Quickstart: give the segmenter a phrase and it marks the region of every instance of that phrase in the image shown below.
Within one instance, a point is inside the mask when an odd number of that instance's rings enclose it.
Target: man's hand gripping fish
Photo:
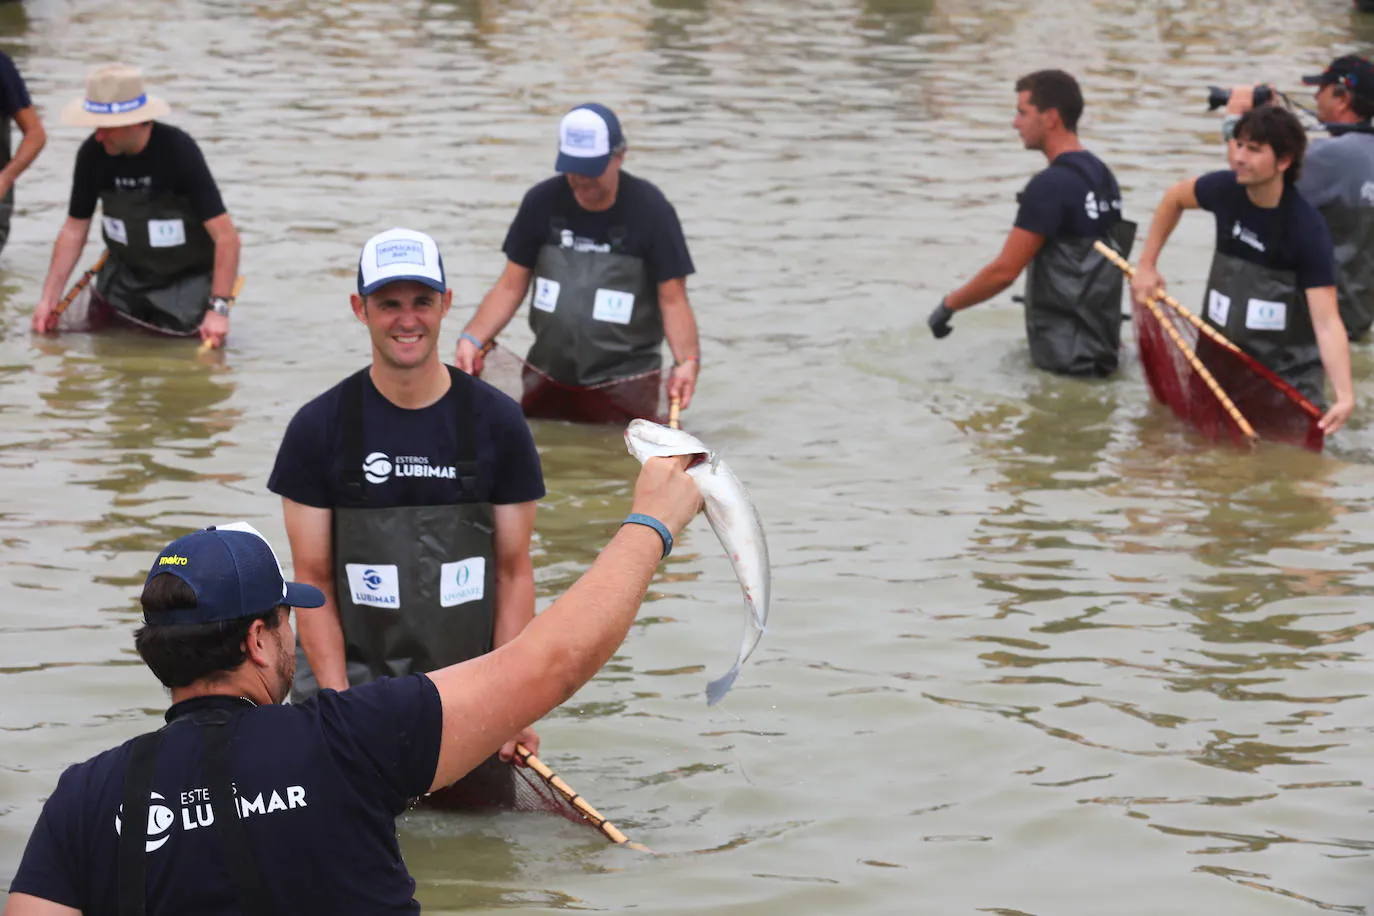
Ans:
[[[698,439],[688,433],[638,418],[629,424],[625,434],[628,451],[642,463],[652,457],[702,455],[706,459],[686,471],[696,482],[703,498],[707,518],[730,560],[743,592],[746,610],[744,635],[737,660],[726,674],[707,684],[708,705],[715,705],[731,688],[742,666],[756,647],[766,627],[770,598],[771,576],[767,546],[761,522],[744,486],[724,462]]]

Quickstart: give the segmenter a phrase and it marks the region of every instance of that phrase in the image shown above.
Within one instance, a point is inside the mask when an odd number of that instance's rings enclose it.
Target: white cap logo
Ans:
[[[586,108],[578,108],[568,113],[560,122],[560,152],[566,155],[581,158],[592,158],[608,155],[611,151],[608,125],[604,119],[595,112]]]

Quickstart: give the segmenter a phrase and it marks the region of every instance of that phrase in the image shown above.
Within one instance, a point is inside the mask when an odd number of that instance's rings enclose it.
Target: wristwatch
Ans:
[[[209,300],[209,308],[217,314],[227,316],[235,300],[231,297],[227,298],[226,297],[212,296]]]

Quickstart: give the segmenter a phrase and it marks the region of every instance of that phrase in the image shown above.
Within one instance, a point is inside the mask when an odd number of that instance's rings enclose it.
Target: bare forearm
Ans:
[[[19,146],[10,162],[0,171],[0,175],[12,182],[25,172],[36,159],[46,144],[46,134],[41,126],[25,132]]]
[[[241,241],[236,231],[227,237],[216,241],[211,290],[211,296],[229,298],[233,295],[233,290],[238,276],[241,247]]]
[[[665,336],[675,360],[679,362],[692,358],[700,358],[700,346],[698,329],[694,314],[690,306],[684,298],[683,302],[662,306],[661,310]]]
[[[1348,339],[1347,333],[1340,321],[1319,321],[1314,328],[1323,367],[1335,393],[1337,402],[1353,402],[1354,396]]]
[[[322,689],[346,690],[348,686],[343,632],[333,582],[322,578],[301,576],[300,581],[314,585],[324,592],[326,600],[321,607],[296,611],[299,639],[317,681]]]
[[[995,261],[983,267],[970,281],[947,295],[944,300],[946,307],[953,311],[958,311],[982,303],[1008,288],[1015,281],[1017,274],[1010,274]]]
[[[1164,195],[1153,217],[1147,239],[1140,255],[1139,263],[1141,267],[1156,268],[1159,255],[1168,239],[1178,224],[1185,208],[1179,203],[1172,190]]]
[[[61,298],[65,290],[67,282],[85,245],[89,223],[77,227],[67,224],[60,230],[53,249],[49,270],[42,289],[42,299],[55,302]]]
[[[483,342],[490,341],[502,331],[514,316],[524,298],[525,290],[513,288],[503,283],[497,283],[484,297],[476,313],[464,330]]]
[[[518,642],[527,643],[550,656],[549,672],[560,687],[559,694],[549,705],[550,709],[562,702],[593,677],[620,646],[634,620],[661,557],[662,543],[655,531],[640,525],[627,525],[621,528],[596,560],[592,567],[561,597],[526,627]]]
[[[496,603],[493,642],[494,647],[502,646],[514,639],[527,627],[534,618],[535,592],[531,567],[509,574],[498,573],[496,580]]]

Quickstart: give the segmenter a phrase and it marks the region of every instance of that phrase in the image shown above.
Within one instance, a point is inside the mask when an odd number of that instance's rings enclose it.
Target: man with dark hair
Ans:
[[[535,185],[525,195],[504,239],[505,269],[459,337],[454,363],[466,373],[481,372],[483,347],[508,325],[528,293],[530,297],[529,322],[535,338],[524,361],[522,406],[527,416],[599,423],[658,417],[665,338],[674,358],[667,391],[687,408],[692,399],[700,369],[698,329],[685,284],[694,267],[677,213],[659,187],[622,169],[628,147],[618,117],[604,105],[590,103],[573,108],[560,119],[556,175]]]
[[[518,404],[488,384],[445,365],[439,357],[439,333],[452,301],[438,244],[427,234],[398,227],[372,236],[360,251],[352,312],[371,335],[372,363],[301,407],[286,429],[267,487],[282,497],[284,521],[297,574],[326,594],[325,605],[299,615],[302,657],[292,697],[302,699],[320,688],[343,690],[382,676],[426,672],[481,655],[514,639],[534,617],[535,590],[530,548],[538,500],[546,495],[539,455]],[[539,736],[530,730],[507,735],[502,755],[509,760],[518,741],[537,753]],[[512,791],[509,768],[494,761],[486,771],[492,784]]]
[[[600,669],[624,639],[659,561],[702,503],[695,483],[683,470],[685,459],[650,458],[635,486],[634,512],[577,583],[513,640],[487,656],[425,674],[380,679],[339,694],[328,689],[301,704],[278,705],[290,689],[294,650],[290,607],[319,607],[325,596],[312,586],[285,581],[270,544],[243,522],[199,531],[171,542],[154,561],[144,586],[144,627],[137,636],[138,651],[172,691],[166,726],[67,769],[44,806],[10,888],[4,916],[122,916],[129,913],[362,914],[419,912],[414,883],[401,858],[394,822],[410,799],[452,783],[495,752],[503,741],[565,701]]]
[[[936,339],[950,334],[952,314],[982,302],[1006,289],[1026,268],[1025,318],[1031,357],[1037,367],[1055,373],[1080,376],[1107,376],[1116,370],[1119,357],[1123,280],[1121,273],[1096,251],[1093,243],[1102,239],[1126,257],[1134,239],[1135,224],[1121,219],[1121,192],[1109,167],[1080,144],[1076,128],[1085,103],[1073,76],[1057,69],[1032,73],[1016,81],[1017,113],[1013,124],[1026,148],[1043,153],[1050,165],[1031,179],[1019,196],[1016,220],[1000,254],[962,286],[945,296],[927,320]]]
[[[17,180],[36,159],[46,144],[46,133],[23,79],[9,55],[0,51],[0,121],[3,125],[0,129],[0,250],[4,247],[9,235],[14,207],[14,187]],[[18,150],[13,150],[11,120],[18,126],[23,135]]]
[[[1355,406],[1347,337],[1337,306],[1332,239],[1322,218],[1294,187],[1302,172],[1307,135],[1295,116],[1283,109],[1264,105],[1240,117],[1229,149],[1230,169],[1180,181],[1166,192],[1157,210],[1131,288],[1140,302],[1153,298],[1164,288],[1157,270],[1157,259],[1185,209],[1203,208],[1215,214],[1216,246],[1203,310],[1206,320],[1252,356],[1281,376],[1315,404],[1325,405],[1325,378],[1330,377],[1336,398],[1319,423],[1327,435],[1341,428]]]
[[[1350,55],[1336,58],[1322,73],[1302,77],[1305,84],[1315,86],[1315,115],[1331,136],[1314,140],[1307,151],[1297,189],[1322,215],[1328,225],[1335,248],[1339,309],[1349,337],[1354,340],[1365,338],[1374,322],[1374,124],[1374,65],[1364,58]],[[1253,107],[1254,87],[1242,86],[1232,89],[1224,134],[1233,129],[1236,118]]]
[[[95,129],[78,150],[67,217],[54,245],[49,269],[32,321],[33,330],[41,333],[55,331],[59,318],[58,303],[85,244],[97,203],[102,211],[102,231],[108,256],[94,282],[94,291],[122,320],[174,336],[198,336],[210,346],[220,346],[227,334],[239,262],[240,238],[198,145],[186,132],[157,120],[171,112],[167,102],[146,92],[140,70],[120,63],[98,67],[89,74],[85,96],[63,107],[64,122]]]

